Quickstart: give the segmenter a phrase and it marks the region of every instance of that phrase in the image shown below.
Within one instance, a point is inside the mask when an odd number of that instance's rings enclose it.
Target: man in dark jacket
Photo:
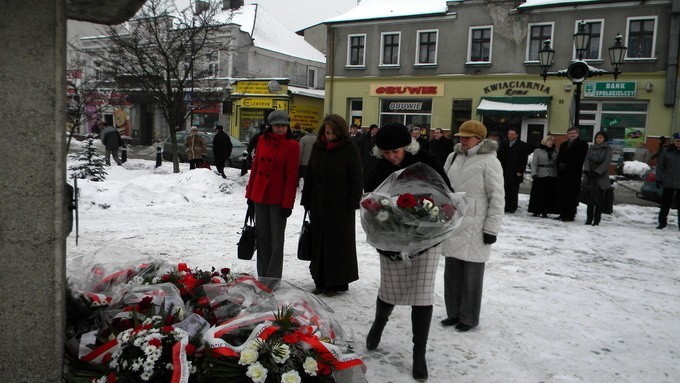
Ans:
[[[508,141],[501,144],[498,151],[498,158],[503,168],[505,196],[505,212],[510,213],[516,212],[518,205],[518,197],[519,187],[522,182],[525,169],[527,164],[529,151],[526,143],[519,139],[517,128],[509,128],[507,132]]]
[[[106,165],[111,166],[110,159],[112,155],[115,161],[120,167],[121,161],[118,155],[118,148],[122,145],[122,140],[120,134],[117,129],[109,124],[107,124],[101,132],[100,135],[102,144],[105,146],[105,161]]]
[[[433,133],[434,135],[433,139],[430,142],[430,150],[433,155],[439,160],[442,165],[445,163],[448,156],[453,150],[453,141],[445,136],[441,128],[436,128]]]
[[[556,219],[561,221],[570,222],[574,220],[579,202],[578,197],[581,187],[581,177],[583,168],[583,164],[588,150],[588,144],[579,138],[579,132],[577,128],[572,127],[567,130],[567,140],[560,145],[559,151],[556,162],[558,173],[558,203],[560,210],[560,215]]]
[[[219,174],[224,178],[226,178],[224,171],[225,163],[230,162],[230,157],[233,149],[233,145],[229,136],[225,133],[222,125],[215,125],[216,133],[213,140],[213,153],[216,167]]]
[[[422,151],[429,152],[430,150],[430,144],[428,139],[422,135],[426,131],[417,126],[416,126],[411,129],[411,134],[412,138],[416,140],[419,144]]]
[[[375,143],[375,138],[380,128],[375,124],[371,124],[368,134],[364,134],[360,141],[357,144],[359,148],[364,177],[368,175],[379,159],[372,154]]]
[[[657,229],[664,229],[667,225],[667,218],[674,199],[678,215],[678,226],[680,230],[680,132],[673,134],[673,142],[661,153],[656,170],[656,180],[657,186],[663,187],[661,205],[658,217],[658,224]]]

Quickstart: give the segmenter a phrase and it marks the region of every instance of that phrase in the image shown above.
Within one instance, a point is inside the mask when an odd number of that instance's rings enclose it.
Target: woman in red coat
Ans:
[[[259,137],[248,184],[246,190],[246,195],[249,205],[254,204],[257,233],[257,272],[259,277],[267,277],[280,279],[282,275],[284,238],[287,219],[291,214],[295,199],[298,179],[299,143],[290,137],[291,133],[288,114],[281,110],[275,110],[269,114],[268,119],[269,125],[264,134]]]

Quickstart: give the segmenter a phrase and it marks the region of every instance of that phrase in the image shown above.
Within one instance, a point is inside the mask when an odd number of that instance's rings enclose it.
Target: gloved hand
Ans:
[[[596,171],[592,170],[588,172],[588,177],[592,178],[596,178],[600,176],[599,175]]]
[[[484,244],[490,245],[496,242],[497,238],[496,236],[491,234],[485,233],[483,233],[483,240]]]
[[[247,206],[250,208],[254,208],[254,202],[252,200],[248,199],[247,200]]]
[[[662,182],[660,181],[656,181],[655,184],[657,188],[662,188]]]
[[[282,214],[284,218],[289,218],[292,213],[292,209],[288,208],[282,208]]]

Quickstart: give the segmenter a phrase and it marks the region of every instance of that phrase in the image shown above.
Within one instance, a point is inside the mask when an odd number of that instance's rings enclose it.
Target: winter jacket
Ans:
[[[122,141],[119,131],[111,125],[109,125],[104,128],[100,134],[102,144],[106,147],[107,150],[115,150],[121,145]]]
[[[454,145],[452,140],[446,137],[443,137],[439,139],[432,139],[430,142],[430,152],[439,160],[442,165],[444,164],[448,156],[453,150]]]
[[[303,166],[308,166],[313,147],[317,140],[317,136],[313,134],[307,134],[299,140],[300,150],[300,162],[299,164]]]
[[[597,187],[602,190],[611,189],[611,183],[609,179],[609,168],[612,158],[612,149],[606,141],[601,144],[594,143],[587,151],[583,169],[587,178],[591,179],[592,177],[588,172],[593,171],[597,173],[596,180]]]
[[[664,188],[680,189],[680,151],[675,144],[670,144],[666,150],[664,150],[660,156],[656,169],[656,180],[661,182]]]
[[[299,143],[285,135],[279,135],[267,132],[259,137],[248,184],[246,190],[246,198],[261,204],[278,204],[283,208],[293,209],[298,181]]]
[[[498,143],[492,140],[486,139],[465,154],[458,143],[454,148],[454,152],[447,158],[444,168],[451,182],[451,186],[458,192],[465,192],[465,201],[467,205],[467,209],[460,225],[448,240],[442,244],[443,255],[465,261],[482,263],[488,261],[491,247],[483,243],[483,233],[498,235],[504,213],[505,201],[503,170],[496,154]]]
[[[213,139],[213,151],[215,162],[226,161],[230,158],[233,149],[233,145],[229,136],[223,131],[219,131],[215,135]]]
[[[207,155],[207,147],[204,139],[199,132],[194,135],[189,135],[186,140],[185,145],[185,151],[187,154],[189,160],[201,159],[203,155]]]
[[[362,139],[357,143],[359,150],[361,158],[361,165],[363,168],[364,176],[367,177],[370,172],[373,168],[379,159],[373,155],[373,149],[375,145],[375,136],[371,136],[369,132],[368,134],[364,134]]]
[[[548,177],[557,177],[556,159],[557,153],[554,147],[550,148],[542,144],[540,147],[534,150],[531,165],[531,177],[535,176],[539,178]]]
[[[525,171],[528,159],[529,151],[528,144],[518,139],[517,139],[511,147],[509,141],[500,145],[497,156],[503,168],[504,180],[505,184],[518,184],[523,182],[523,175]],[[523,174],[518,176],[517,174]]]
[[[363,177],[358,148],[346,140],[331,149],[327,148],[325,144],[317,142],[313,145],[310,162],[306,171],[301,203],[310,213],[312,245],[311,250],[313,257],[310,263],[310,273],[318,286],[336,286],[350,283],[358,279],[358,268],[356,248],[356,211],[362,196],[363,184]]]

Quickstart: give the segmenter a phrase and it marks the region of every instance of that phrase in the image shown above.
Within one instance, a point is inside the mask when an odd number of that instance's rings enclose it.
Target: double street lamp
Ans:
[[[578,59],[573,61],[566,70],[562,70],[555,72],[547,72],[553,64],[555,52],[550,46],[550,40],[545,40],[543,47],[538,52],[540,64],[542,71],[541,75],[545,81],[548,76],[552,76],[567,77],[575,86],[574,99],[574,127],[580,128],[580,102],[582,85],[588,78],[598,76],[612,74],[616,82],[618,75],[622,73],[619,69],[623,62],[627,48],[621,43],[622,37],[619,33],[616,37],[614,45],[608,48],[611,63],[614,69],[613,71],[608,71],[592,67],[588,63],[584,61],[584,57],[589,46],[591,35],[588,29],[588,24],[584,21],[579,23],[578,30],[573,36],[575,49]]]

